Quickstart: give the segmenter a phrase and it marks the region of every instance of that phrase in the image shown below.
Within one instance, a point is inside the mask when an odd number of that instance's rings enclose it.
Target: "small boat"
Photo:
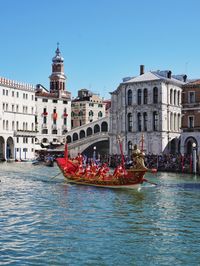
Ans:
[[[123,155],[121,164],[116,167],[112,173],[110,168],[104,163],[101,167],[97,167],[94,162],[84,168],[83,165],[83,160],[82,155],[79,154],[75,159],[69,160],[67,154],[68,154],[67,149],[67,145],[66,147],[65,154],[64,158],[57,158],[56,161],[64,176],[69,183],[73,183],[75,184],[91,186],[107,188],[120,188],[138,189],[143,182],[148,182],[155,185],[155,183],[149,182],[145,177],[144,179],[145,173],[150,170],[144,166],[144,153],[137,149],[137,145],[134,145],[133,156],[134,165],[129,169],[125,169]],[[154,168],[151,172],[156,172]]]

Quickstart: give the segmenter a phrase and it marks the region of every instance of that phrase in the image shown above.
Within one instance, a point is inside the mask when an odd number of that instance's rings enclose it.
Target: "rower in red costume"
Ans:
[[[115,178],[123,177],[127,175],[127,174],[126,170],[121,166],[123,165],[120,165],[116,167],[114,172],[113,175]]]
[[[84,177],[87,179],[89,179],[91,176],[91,168],[90,164],[87,164],[86,168],[85,169]]]
[[[83,158],[82,154],[78,153],[77,157],[75,158],[79,163],[80,164],[84,163],[83,162]]]
[[[98,171],[96,175],[97,176],[101,179],[104,180],[108,178],[109,177],[108,172],[109,172],[109,168],[106,163],[103,163],[101,167]]]
[[[98,169],[98,168],[97,164],[93,161],[91,163],[91,178],[95,177],[97,173]]]

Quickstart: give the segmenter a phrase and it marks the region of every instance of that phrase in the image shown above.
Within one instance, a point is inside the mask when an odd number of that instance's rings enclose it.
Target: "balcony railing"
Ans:
[[[37,132],[38,131],[32,130],[15,130],[14,133],[14,137],[35,137]]]

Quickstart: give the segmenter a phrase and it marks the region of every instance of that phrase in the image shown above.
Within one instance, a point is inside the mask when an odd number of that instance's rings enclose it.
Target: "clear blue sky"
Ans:
[[[145,64],[145,71],[171,69],[174,74],[186,73],[191,78],[200,78],[200,0],[194,0],[77,0],[0,0],[1,13],[0,18],[0,76],[23,82],[34,84],[40,83],[49,88],[49,76],[51,72],[51,61],[56,49],[56,43],[60,42],[60,49],[65,61],[65,73],[67,77],[67,88],[75,97],[79,89],[86,88],[98,93],[105,98],[109,98],[109,92],[115,90],[123,77],[139,75],[139,64]]]

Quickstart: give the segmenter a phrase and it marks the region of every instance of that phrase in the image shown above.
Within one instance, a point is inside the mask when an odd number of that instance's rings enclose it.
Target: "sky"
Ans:
[[[156,70],[171,70],[173,74],[186,74],[190,78],[200,78],[200,18],[199,14],[200,0],[74,0],[0,0],[1,15],[0,20],[0,76],[14,80],[35,85],[39,83],[49,89],[49,79],[52,61],[58,43],[64,60],[65,73],[67,77],[67,90],[71,92],[73,97],[77,97],[77,91],[84,88],[98,94],[106,99],[111,98],[109,93],[116,89],[124,77],[135,76],[139,75],[139,65],[145,65],[145,71]]]

